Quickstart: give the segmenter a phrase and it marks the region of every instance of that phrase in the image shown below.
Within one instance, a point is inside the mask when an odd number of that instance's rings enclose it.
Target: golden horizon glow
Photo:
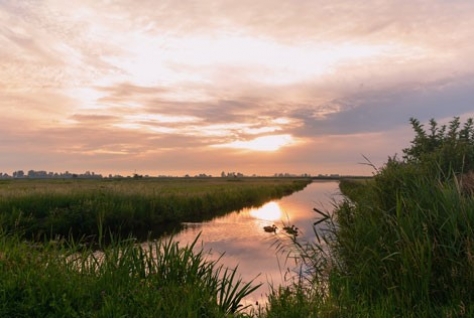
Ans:
[[[295,142],[293,138],[290,134],[281,134],[279,135],[271,135],[258,137],[254,139],[246,141],[236,141],[224,144],[212,145],[213,147],[242,149],[247,150],[267,152],[276,151],[285,146],[293,145]]]

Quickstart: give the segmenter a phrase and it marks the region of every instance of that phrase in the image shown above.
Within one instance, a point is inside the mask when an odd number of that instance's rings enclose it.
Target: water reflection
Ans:
[[[274,201],[272,201],[258,208],[254,208],[249,211],[250,216],[257,218],[255,219],[270,221],[275,221],[280,220],[282,215],[282,211],[278,203]]]
[[[290,246],[290,235],[283,227],[298,227],[298,237],[302,240],[314,240],[313,223],[318,216],[313,210],[314,206],[323,211],[331,211],[333,207],[333,202],[338,195],[337,182],[313,182],[303,190],[277,201],[272,201],[259,208],[248,208],[204,223],[187,223],[184,230],[173,238],[183,244],[187,244],[191,242],[201,233],[198,247],[210,252],[210,258],[217,258],[225,253],[221,260],[228,268],[238,266],[238,273],[247,281],[257,278],[253,283],[263,283],[262,287],[253,294],[248,302],[260,301],[266,301],[269,289],[268,282],[272,283],[276,286],[285,282],[286,270],[293,267],[292,261],[276,253],[276,244],[286,241]],[[264,227],[274,225],[278,227],[275,233],[271,232],[265,232]]]

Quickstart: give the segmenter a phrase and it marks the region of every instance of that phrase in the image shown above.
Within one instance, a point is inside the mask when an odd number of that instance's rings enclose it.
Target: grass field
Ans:
[[[186,246],[179,246],[172,239],[149,241],[147,247],[136,245],[136,237],[143,233],[157,235],[171,231],[185,221],[200,221],[250,206],[256,206],[304,188],[312,180],[283,178],[201,179],[175,179],[69,180],[6,180],[0,182],[0,317],[231,317],[244,315],[241,300],[259,287],[241,279],[237,269],[228,269],[218,265],[218,260],[208,261],[204,253],[195,248],[195,242]]]
[[[72,236],[75,240],[91,241],[95,238],[105,238],[108,233],[124,237],[131,235],[144,239],[148,236],[157,237],[165,233],[170,233],[180,228],[181,222],[194,222],[207,220],[226,213],[246,207],[260,205],[269,200],[278,198],[304,188],[311,181],[307,179],[271,178],[247,178],[235,179],[213,178],[178,178],[158,179],[109,179],[96,180],[78,179],[56,180],[6,180],[0,182],[0,221],[4,232],[9,233],[23,234],[26,238],[38,240]]]

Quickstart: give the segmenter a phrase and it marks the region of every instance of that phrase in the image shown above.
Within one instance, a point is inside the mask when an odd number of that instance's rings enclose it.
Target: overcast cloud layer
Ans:
[[[454,116],[474,116],[474,2],[469,0],[364,1],[256,0],[182,0],[99,1],[95,0],[0,0],[0,172],[10,173],[19,169],[130,174],[164,174],[177,175],[205,173],[217,175],[223,170],[270,175],[278,172],[309,173],[371,174],[371,168],[357,163],[364,161],[361,153],[378,165],[408,145],[412,137],[408,119],[413,116],[424,122],[431,118],[447,122]]]

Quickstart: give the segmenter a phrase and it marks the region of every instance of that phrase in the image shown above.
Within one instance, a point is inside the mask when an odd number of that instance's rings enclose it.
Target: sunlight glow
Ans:
[[[281,219],[282,213],[281,209],[277,202],[272,201],[262,206],[263,207],[253,209],[249,212],[252,217],[263,220],[272,221],[277,221]]]
[[[127,120],[134,122],[147,122],[168,123],[187,123],[200,121],[200,118],[193,116],[172,115],[160,114],[134,114],[123,117]]]
[[[192,83],[209,84],[221,79],[223,67],[231,66],[238,70],[239,75],[249,80],[261,83],[280,85],[299,82],[332,73],[337,68],[339,63],[346,63],[350,61],[381,56],[393,50],[393,46],[362,43],[344,43],[340,44],[328,43],[302,43],[298,46],[292,46],[267,39],[255,37],[217,32],[211,35],[178,37],[170,35],[150,36],[145,33],[134,33],[126,45],[126,55],[104,57],[104,60],[122,70],[122,75],[130,81],[138,85],[154,85],[158,84],[175,88],[167,94],[177,94],[177,98],[182,95],[190,94],[194,96],[198,92],[177,89],[176,83]],[[200,100],[204,97],[195,96]]]
[[[275,135],[263,136],[247,141],[236,141],[224,144],[212,145],[213,147],[230,148],[242,149],[258,151],[277,151],[282,147],[294,144],[294,138],[289,134],[283,134],[279,135]]]
[[[105,95],[94,88],[83,87],[81,88],[72,88],[65,90],[66,94],[72,98],[73,100],[78,101],[78,108],[81,110],[102,110],[106,108],[103,104],[99,103],[100,98],[101,98]]]

